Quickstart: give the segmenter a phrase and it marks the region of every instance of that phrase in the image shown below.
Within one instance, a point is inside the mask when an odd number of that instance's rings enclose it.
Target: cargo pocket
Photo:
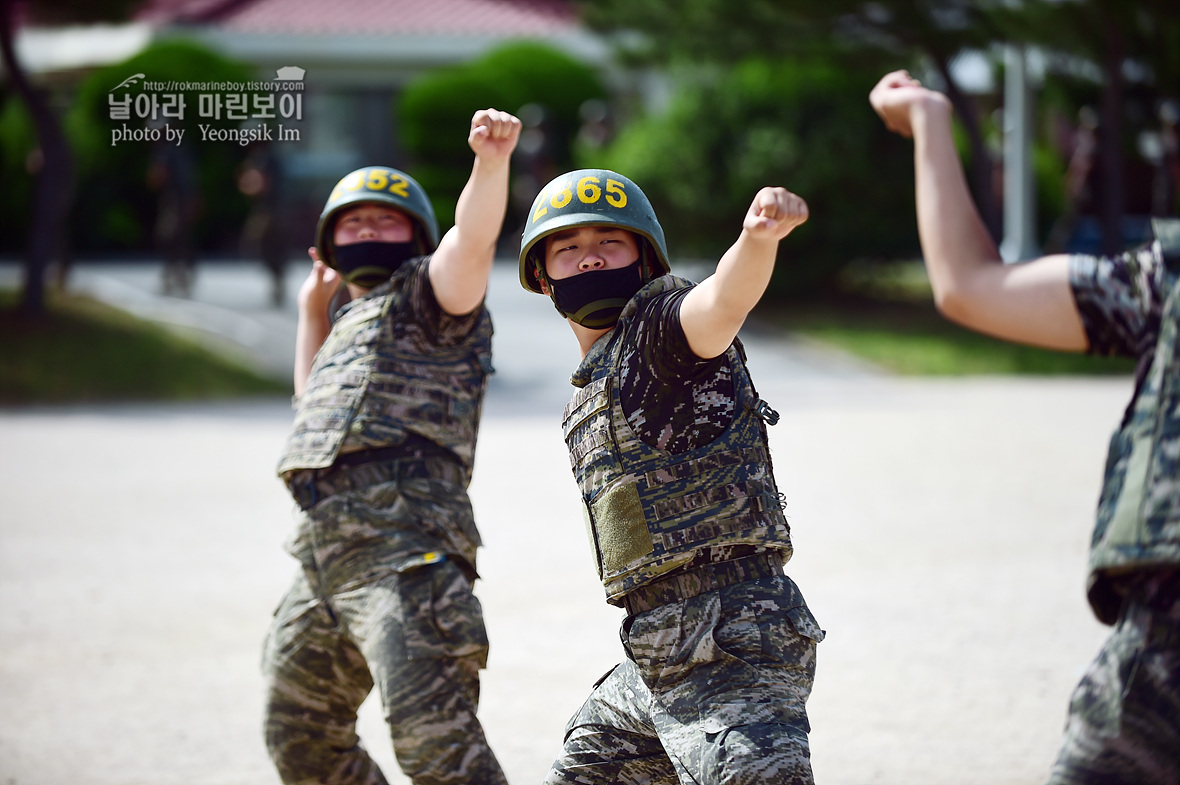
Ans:
[[[486,666],[489,645],[480,603],[473,593],[470,582],[453,560],[412,568],[399,574],[398,584],[404,615],[403,624],[406,651],[408,659],[457,658],[475,656],[481,668]]]
[[[695,667],[714,658],[715,651],[708,633],[716,619],[717,607],[714,597],[713,603],[697,603],[690,618],[686,619],[686,602],[678,602],[666,604],[626,619],[620,631],[621,638],[629,659],[634,663],[643,682],[654,693],[661,693],[674,688],[685,680]]]
[[[814,682],[817,644],[825,637],[806,605],[791,605],[796,601],[802,602],[801,595],[789,593],[778,598],[782,603],[778,608],[768,599],[766,609],[755,603],[749,603],[736,613],[726,613],[724,621],[713,630],[718,649],[738,662],[723,663],[720,671],[730,683],[751,685],[745,689],[724,690],[700,702],[700,719],[704,733],[718,734],[740,726],[772,725],[792,728],[786,735],[802,740],[804,746],[810,728],[805,707]],[[781,731],[767,730],[772,737]]]
[[[797,725],[802,724],[808,732],[810,728],[805,715],[800,716],[799,707],[784,702],[766,703],[759,705],[746,702],[737,702],[725,703],[706,701],[700,707],[701,729],[707,734],[718,734],[728,729],[748,725],[766,724]]]
[[[824,639],[825,634],[806,605],[801,594],[790,579],[784,577],[758,580],[721,589],[721,618],[713,633],[718,648],[733,657],[753,666],[777,666],[814,668],[815,646]]]
[[[1152,528],[1153,539],[1174,543],[1180,539],[1180,488],[1177,477],[1180,472],[1180,387],[1180,336],[1175,336],[1176,322],[1180,320],[1180,285],[1176,285],[1170,298],[1170,310],[1175,316],[1172,326],[1174,344],[1164,371],[1157,410],[1153,452],[1148,477],[1148,487],[1152,490],[1144,504],[1143,516]]]
[[[400,481],[398,487],[405,499],[410,514],[424,533],[437,544],[433,546],[462,556],[473,573],[477,549],[482,543],[474,518],[473,509],[468,495],[464,489],[444,480],[432,478],[414,478]]]
[[[826,636],[826,632],[822,629],[807,606],[803,605],[792,608],[788,613],[788,617],[797,633],[815,643],[822,642]]]

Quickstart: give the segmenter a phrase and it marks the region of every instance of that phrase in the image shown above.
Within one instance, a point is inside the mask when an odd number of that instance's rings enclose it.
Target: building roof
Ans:
[[[293,63],[315,72],[318,83],[387,84],[402,83],[427,68],[462,62],[508,39],[541,38],[588,62],[604,62],[608,53],[602,41],[582,26],[573,0],[332,0],[331,4],[318,0],[144,0],[130,21],[120,24],[43,27],[24,25],[17,30],[16,49],[30,74],[59,75],[127,59],[161,36],[187,35],[229,56],[253,63],[265,71]]]
[[[192,25],[212,26],[229,33],[267,35],[328,35],[405,36],[442,34],[450,36],[547,36],[576,30],[580,24],[573,5],[567,0],[334,0],[329,4],[316,0],[148,0],[136,14],[136,20],[153,26]]]

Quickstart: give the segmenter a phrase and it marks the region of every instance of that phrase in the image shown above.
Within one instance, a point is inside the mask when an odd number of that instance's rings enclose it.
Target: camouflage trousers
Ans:
[[[405,547],[391,547],[397,536],[380,528],[372,511],[382,509],[392,531],[417,516],[394,482],[326,498],[306,515],[292,549],[303,564],[275,614],[264,648],[263,669],[266,682],[265,736],[268,750],[286,785],[382,785],[387,780],[361,744],[356,731],[357,711],[374,686],[378,688],[399,766],[416,785],[500,784],[507,783],[476,716],[479,697],[479,671],[486,663],[488,644],[480,605],[472,590],[470,570],[461,560],[433,552],[407,557]]]
[[[737,785],[744,783],[808,784],[813,782],[808,741],[809,726],[805,706],[814,678],[817,644],[824,637],[796,585],[784,575],[731,585],[628,617],[620,632],[628,658],[603,677],[567,726],[563,754],[555,763],[544,783],[588,785]]]
[[[1050,785],[1175,785],[1180,782],[1180,612],[1158,613],[1138,604],[1128,603],[1108,640],[1074,692],[1066,728],[1065,739],[1050,778]]]

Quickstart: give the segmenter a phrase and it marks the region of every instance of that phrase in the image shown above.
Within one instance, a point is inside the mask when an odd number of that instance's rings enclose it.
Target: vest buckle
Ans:
[[[774,409],[764,400],[758,399],[753,408],[754,412],[764,420],[767,424],[772,426],[777,424],[780,418],[779,413]]]

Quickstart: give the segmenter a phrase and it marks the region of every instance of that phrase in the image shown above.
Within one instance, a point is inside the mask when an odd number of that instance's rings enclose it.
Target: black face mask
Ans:
[[[336,267],[347,282],[369,289],[376,287],[387,280],[405,261],[419,254],[416,242],[406,242],[394,243],[374,241],[335,246],[334,257]]]
[[[573,321],[588,328],[601,329],[613,326],[623,308],[643,285],[640,260],[636,261],[627,267],[584,272],[561,280],[548,279],[552,298],[559,312]]]

